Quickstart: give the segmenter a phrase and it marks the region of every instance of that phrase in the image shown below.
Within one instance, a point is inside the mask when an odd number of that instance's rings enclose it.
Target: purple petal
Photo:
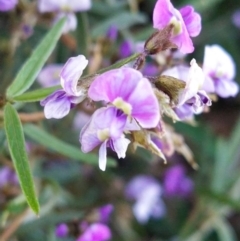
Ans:
[[[113,144],[114,150],[117,154],[118,156],[118,158],[125,158],[126,154],[127,148],[130,142],[129,140],[123,137],[121,138],[119,138],[115,140],[113,140]]]
[[[219,79],[221,80],[216,81],[215,86],[215,90],[218,95],[223,98],[234,97],[238,94],[239,90],[239,88],[238,84],[233,81],[223,79]]]
[[[60,12],[55,16],[53,23],[53,25],[57,23],[58,21],[64,17],[66,17],[66,21],[63,27],[62,33],[64,34],[69,32],[72,31],[76,30],[77,26],[77,19],[75,14],[74,13],[70,13]]]
[[[38,76],[38,82],[44,87],[50,87],[56,85],[58,85],[60,81],[60,73],[63,66],[62,64],[50,64],[46,66],[45,66],[41,71]]]
[[[142,77],[142,74],[138,71],[131,68],[122,68],[109,71],[103,74],[96,78],[90,87],[88,93],[89,97],[96,101],[104,100],[104,101],[113,103],[120,98],[130,109],[128,109],[130,115],[136,119],[142,127],[147,128],[151,128],[156,126],[160,118],[158,101],[148,80]],[[100,93],[99,90],[103,90]]]
[[[235,76],[235,71],[236,73],[235,67],[236,69],[235,64],[232,58],[229,53],[226,52],[221,46],[217,45],[214,45],[210,46],[206,46],[205,48],[203,66],[203,70],[205,74],[206,75],[213,78],[213,77],[218,79],[222,78],[228,80],[226,79],[232,80]]]
[[[172,17],[174,14],[175,10],[173,6],[170,1],[171,0],[158,0],[154,8],[153,13],[153,27],[158,29],[162,29],[168,25],[169,25],[170,22]]]
[[[158,0],[155,6],[153,13],[153,24],[154,28],[161,29],[162,29],[172,23],[175,26],[177,33],[174,33],[174,28],[172,39],[171,37],[172,42],[176,44],[181,52],[186,53],[190,53],[194,51],[194,49],[191,38],[190,37],[181,14],[178,10],[174,8],[170,1],[171,0]]]
[[[143,128],[151,128],[156,127],[158,123],[160,120],[160,108],[157,99],[149,82],[146,78],[142,78],[142,79],[138,81],[136,87],[129,97],[127,101],[127,102],[131,104],[132,108],[132,117],[134,117]]]
[[[44,109],[44,113],[46,118],[49,119],[51,118],[60,119],[67,115],[70,111],[71,107],[71,103],[68,98],[69,97],[65,96],[64,97],[53,100],[50,100],[45,104]]]
[[[88,63],[88,60],[83,55],[79,55],[76,57],[70,57],[64,66],[60,74],[61,78],[61,84],[63,88],[69,95],[75,96],[79,96],[83,93],[82,92],[77,90],[77,86],[78,80],[82,74],[83,71],[86,67]]]
[[[125,41],[120,45],[119,52],[121,58],[125,58],[131,55],[133,51],[133,45],[131,41],[127,40]]]
[[[70,8],[73,12],[84,11],[86,11],[90,9],[92,4],[91,1],[92,0],[80,0],[82,1],[76,0],[70,0],[72,1],[67,1],[67,2],[66,6]]]
[[[125,115],[118,116],[118,112],[114,107],[110,107],[106,108],[103,107],[95,111],[91,119],[83,128],[80,134],[80,142],[82,145],[82,151],[85,152],[89,152],[102,143],[102,142],[98,137],[99,131],[105,130],[105,129],[109,130],[109,138],[117,139],[117,138],[121,137],[122,134],[124,129],[127,118]]]
[[[55,235],[60,238],[66,237],[67,236],[69,229],[68,231],[68,226],[64,223],[62,223],[58,225],[55,230]]]
[[[178,116],[180,120],[189,120],[193,119],[194,115],[193,109],[190,105],[186,104],[183,105],[179,107],[176,107],[174,110],[177,115]]]
[[[43,106],[45,106],[47,102],[55,100],[59,98],[61,98],[66,95],[65,91],[63,90],[57,90],[51,94],[44,99],[40,101],[40,105]]]
[[[194,8],[191,6],[185,6],[179,10],[181,14],[185,24],[188,32],[190,36],[194,37],[198,36],[201,30],[201,17],[198,13],[194,12]]]
[[[78,241],[106,241],[110,239],[111,237],[111,232],[108,226],[104,224],[98,223],[93,223],[95,224],[91,224],[87,229],[77,240]]]
[[[51,12],[55,12],[59,10],[60,10],[61,5],[61,1],[57,0],[38,0],[38,9],[40,13]]]
[[[0,0],[0,11],[4,11],[3,12],[12,10],[18,3],[18,0]]]
[[[114,206],[112,204],[108,204],[106,205],[105,205],[101,207],[98,209],[100,216],[100,222],[103,223],[107,223],[109,220],[109,218],[114,209]]]
[[[107,141],[104,141],[101,145],[99,149],[99,168],[103,171],[105,171],[106,167],[107,159]]]

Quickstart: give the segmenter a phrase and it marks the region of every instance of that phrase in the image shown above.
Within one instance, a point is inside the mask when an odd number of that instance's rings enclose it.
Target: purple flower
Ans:
[[[1,188],[8,185],[14,185],[18,184],[18,180],[16,174],[13,170],[6,166],[7,167],[2,167],[0,170],[0,188]]]
[[[198,36],[201,30],[201,18],[199,14],[195,12],[193,6],[186,6],[178,10],[174,8],[170,0],[158,0],[155,6],[153,13],[153,22],[154,28],[162,29],[171,24],[173,25],[173,30],[171,39],[173,43],[175,43],[178,47],[183,53],[190,53],[194,51],[193,43],[190,37],[194,37]]]
[[[77,240],[78,241],[106,241],[110,239],[111,237],[111,231],[107,225],[99,223],[93,223],[95,224],[91,224],[85,231]]]
[[[60,238],[66,237],[68,233],[69,230],[67,225],[64,223],[62,223],[58,225],[55,230],[55,235]]]
[[[157,99],[149,82],[146,78],[144,78],[140,72],[131,68],[125,68],[115,69],[107,72],[97,77],[91,85],[88,92],[89,97],[95,101],[104,101],[114,106],[121,111],[130,118],[134,118],[142,128],[151,128],[156,127],[160,119],[159,107]]]
[[[232,23],[238,28],[240,28],[240,9],[239,9],[235,11],[232,16]]]
[[[38,81],[44,88],[54,86],[59,84],[60,73],[64,65],[62,64],[50,64],[46,66],[41,70],[41,71],[38,76]]]
[[[99,168],[104,171],[106,167],[107,156],[106,149],[107,147],[111,147],[112,150],[116,152],[119,158],[125,158],[125,154],[130,141],[124,137],[123,133],[127,120],[127,116],[122,112],[113,107],[106,107],[108,108],[103,107],[95,111],[91,119],[82,129],[80,134],[80,138],[81,148],[84,153],[89,152],[96,147],[100,145],[99,154]]]
[[[72,108],[79,103],[85,98],[85,94],[82,90],[78,90],[77,87],[78,80],[82,74],[83,71],[87,65],[89,61],[82,55],[78,55],[80,56],[70,58],[66,63],[63,68],[60,74],[60,79],[61,85],[63,89],[62,90],[58,90],[53,93],[40,102],[41,105],[44,106],[44,114],[47,119],[54,118],[58,119],[62,118],[68,114],[71,108]]]
[[[118,28],[114,25],[111,25],[108,30],[106,35],[109,40],[114,41],[117,39],[118,32]]]
[[[157,218],[158,218],[162,217],[165,213],[165,205],[162,200],[161,197],[162,193],[162,189],[160,185],[155,179],[150,176],[144,175],[139,175],[132,179],[128,184],[125,190],[125,194],[127,198],[136,200],[135,204],[133,206],[133,211],[134,215],[138,221],[138,222],[142,223],[146,223],[149,219],[151,216]]]
[[[54,23],[64,16],[68,18],[63,29],[63,33],[67,33],[67,32],[75,30],[77,26],[77,20],[75,15],[74,12],[85,11],[90,9],[91,7],[91,0],[80,0],[82,1],[76,0],[48,0],[39,0],[38,2],[38,6],[39,12],[43,13],[48,12],[56,12],[57,14],[56,19],[55,17]]]
[[[181,165],[177,165],[170,168],[166,171],[163,184],[165,193],[168,196],[180,196],[185,197],[189,195],[192,192],[193,188],[193,184],[192,180],[185,175],[185,170]]]
[[[239,88],[237,84],[234,80],[236,72],[235,68],[235,64],[232,58],[221,46],[217,45],[210,46],[206,46],[205,49],[203,67],[203,71],[205,75],[205,80],[202,88],[208,92],[215,93],[221,97],[226,98],[232,96],[236,96],[239,90]]]
[[[194,113],[198,114],[202,112],[205,106],[211,106],[211,101],[207,94],[204,90],[200,90],[204,81],[204,75],[202,70],[196,63],[195,58],[190,62],[191,67],[181,66],[174,67],[163,72],[164,75],[172,76],[186,82],[186,86],[179,98],[178,104],[175,108],[175,112],[181,120],[188,119],[192,118]]]
[[[4,11],[3,12],[12,10],[18,3],[18,0],[0,0],[0,11]]]
[[[119,53],[121,58],[125,58],[131,55],[133,51],[133,43],[131,41],[127,40],[125,40],[125,42],[124,40],[120,46],[119,51]]]
[[[114,208],[112,204],[108,204],[106,205],[105,205],[99,208],[98,210],[100,218],[99,217],[99,222],[103,223],[107,223],[109,220],[109,218],[111,214],[112,213]]]

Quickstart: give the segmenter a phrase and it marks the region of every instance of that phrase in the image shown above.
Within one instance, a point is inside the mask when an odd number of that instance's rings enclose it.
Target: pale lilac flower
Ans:
[[[18,4],[18,0],[0,0],[0,11],[9,11],[13,9]]]
[[[50,64],[46,66],[41,70],[41,71],[38,76],[38,81],[41,85],[42,86],[46,88],[47,87],[49,87],[54,86],[59,84],[60,74],[62,69],[64,65],[62,64]]]
[[[136,218],[139,222],[143,224],[147,222],[148,221],[150,217],[160,218],[161,217],[165,215],[166,209],[161,197],[162,193],[162,188],[160,185],[153,177],[145,175],[139,175],[132,179],[128,184],[125,190],[125,194],[127,198],[132,199],[136,201],[134,205],[133,206],[133,213]]]
[[[153,13],[153,22],[154,28],[160,29],[160,30],[171,24],[174,26],[171,39],[173,43],[175,43],[178,47],[183,53],[190,53],[194,51],[193,43],[190,37],[194,37],[198,36],[201,30],[201,18],[199,14],[195,12],[193,6],[185,6],[179,10],[175,9],[170,0],[158,0],[155,6]]]
[[[235,64],[232,58],[221,46],[217,45],[210,46],[206,46],[205,49],[203,65],[203,69],[205,76],[205,80],[202,88],[208,92],[215,93],[221,97],[226,98],[232,96],[236,96],[239,90],[239,86],[234,80],[236,73]]]
[[[235,11],[232,16],[232,23],[238,28],[240,28],[240,9],[239,9]]]
[[[149,82],[146,78],[144,78],[140,72],[134,69],[125,67],[127,68],[116,69],[106,72],[95,79],[91,85],[88,92],[89,97],[95,101],[104,101],[111,104],[121,111],[130,118],[134,118],[142,128],[152,128],[156,127],[159,122],[160,118],[159,107],[157,99]]]
[[[76,0],[39,0],[38,2],[38,6],[39,12],[43,13],[48,12],[56,12],[57,14],[56,19],[55,17],[54,23],[64,16],[68,18],[63,29],[63,33],[67,33],[67,32],[75,30],[77,26],[77,21],[76,16],[73,12],[85,11],[90,9],[91,7],[91,0],[80,0],[82,1]]]
[[[191,66],[190,68],[185,66],[177,66],[167,70],[163,72],[163,75],[171,76],[186,82],[186,86],[180,95],[178,103],[175,109],[176,113],[181,120],[185,119],[189,119],[193,117],[193,114],[198,114],[202,112],[205,106],[211,106],[211,101],[206,92],[202,90],[202,86],[204,81],[204,75],[202,70],[196,63],[195,59],[193,59],[190,64]]]
[[[99,222],[103,223],[107,223],[109,220],[110,216],[113,211],[114,208],[112,204],[108,204],[106,205],[105,205],[101,207],[98,209],[99,215]]]
[[[44,106],[44,114],[47,119],[54,118],[58,119],[62,118],[68,114],[71,108],[72,108],[77,104],[81,102],[85,97],[85,95],[82,90],[78,90],[77,86],[78,80],[82,74],[83,71],[88,64],[88,60],[82,55],[78,55],[80,56],[70,58],[66,63],[63,68],[60,74],[60,79],[61,85],[63,89],[56,91],[50,95],[40,102],[41,105]]]
[[[95,111],[91,119],[82,129],[80,134],[80,138],[81,148],[84,153],[89,152],[96,147],[100,145],[99,154],[99,168],[104,171],[106,167],[107,157],[106,147],[111,147],[112,150],[116,152],[119,158],[125,158],[125,154],[130,141],[124,137],[123,132],[126,125],[127,117],[122,111],[120,111],[113,107],[106,107],[108,108],[103,107]]]
[[[67,225],[64,223],[62,223],[58,225],[55,230],[55,235],[60,238],[66,237],[68,233],[69,230]]]
[[[168,169],[165,174],[163,186],[165,194],[168,196],[180,196],[185,197],[189,195],[193,190],[194,185],[192,180],[186,176],[185,171],[185,170],[182,165],[177,165]]]
[[[108,30],[106,34],[106,36],[109,40],[114,41],[117,39],[118,33],[118,29],[115,25],[111,25]]]
[[[90,115],[82,111],[78,111],[75,115],[74,119],[73,120],[73,126],[75,130],[79,130],[79,132],[88,121],[89,123],[89,121],[91,117]]]
[[[130,40],[126,40],[124,41],[123,41],[119,48],[119,54],[121,58],[125,58],[130,56],[132,54],[133,50],[134,46],[133,48],[133,44]]]
[[[14,185],[18,184],[18,181],[16,173],[11,169],[10,168],[6,166],[7,167],[2,167],[0,170],[0,188],[4,188],[2,187],[9,185]]]
[[[93,223],[95,224],[91,224],[77,240],[78,241],[106,241],[110,239],[111,237],[111,231],[107,225],[99,223]]]

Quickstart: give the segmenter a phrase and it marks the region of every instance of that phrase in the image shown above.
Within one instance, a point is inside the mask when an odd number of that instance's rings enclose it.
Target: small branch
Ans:
[[[19,113],[19,117],[22,123],[35,122],[41,121],[41,120],[45,119],[45,116],[43,112],[37,112],[33,113]]]

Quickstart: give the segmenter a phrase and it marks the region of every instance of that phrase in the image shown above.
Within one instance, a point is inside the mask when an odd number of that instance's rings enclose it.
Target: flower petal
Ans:
[[[63,27],[62,33],[64,33],[64,34],[69,32],[72,31],[76,30],[77,26],[77,19],[75,14],[73,13],[59,12],[55,17],[53,23],[54,24],[56,24],[61,18],[66,17],[66,21]]]
[[[194,12],[194,8],[191,6],[185,6],[179,10],[181,14],[185,24],[188,32],[190,36],[194,37],[198,36],[201,30],[201,17],[198,13]]]
[[[105,171],[106,167],[107,159],[107,141],[108,140],[104,141],[101,145],[99,149],[99,168],[103,171]]]
[[[83,55],[79,55],[76,57],[70,57],[64,66],[60,74],[61,78],[61,84],[66,93],[73,96],[78,96],[82,95],[82,91],[78,91],[77,88],[78,79],[79,79],[82,74],[83,71],[86,67],[88,63],[88,60]]]
[[[231,97],[235,97],[238,93],[239,92],[239,88],[238,84],[233,81],[221,79],[221,80],[216,81],[215,88],[215,90],[218,95],[223,98]]]
[[[82,1],[76,0],[70,0],[72,1],[67,1],[67,2],[66,6],[70,8],[73,12],[84,11],[88,10],[90,9],[92,4],[91,5],[91,0],[80,0]]]
[[[38,0],[38,9],[40,13],[51,12],[55,12],[59,10],[60,10],[61,6],[61,1],[57,0]]]
[[[60,80],[60,73],[63,66],[62,64],[50,64],[46,66],[41,70],[41,71],[38,76],[38,82],[44,87],[50,87],[56,85],[58,85]]]
[[[71,103],[67,97],[65,95],[64,97],[56,99],[50,100],[45,104],[44,109],[44,113],[46,118],[49,119],[51,118],[60,119],[67,115],[69,112],[71,108]]]
[[[170,0],[158,0],[154,8],[153,15],[153,27],[158,29],[162,29],[167,26],[170,22],[171,19],[174,14],[174,8]]]
[[[118,156],[118,158],[125,158],[126,154],[127,148],[130,142],[131,141],[124,137],[121,138],[119,138],[115,140],[113,140],[113,144],[114,150],[117,154]]]

